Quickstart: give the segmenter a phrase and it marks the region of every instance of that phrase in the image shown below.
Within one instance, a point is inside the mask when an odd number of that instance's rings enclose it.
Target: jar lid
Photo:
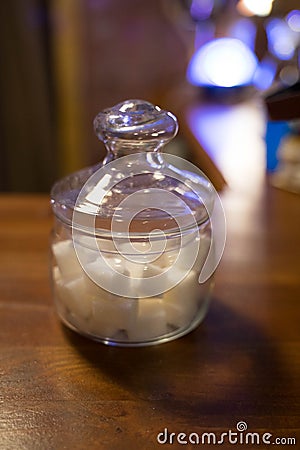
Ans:
[[[193,228],[208,220],[214,202],[215,190],[204,174],[188,161],[170,154],[161,154],[161,148],[177,134],[178,128],[177,119],[173,114],[142,100],[128,100],[99,113],[95,119],[94,126],[97,136],[104,142],[108,152],[102,164],[79,171],[57,182],[54,186],[51,193],[53,211],[62,221],[79,229],[102,235],[114,233],[120,234],[125,230],[138,237],[160,230],[171,235]]]

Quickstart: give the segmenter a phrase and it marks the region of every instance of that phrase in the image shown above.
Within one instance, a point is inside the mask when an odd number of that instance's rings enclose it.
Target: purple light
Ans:
[[[244,19],[237,20],[231,28],[230,31],[230,36],[233,38],[239,39],[241,41],[254,51],[255,45],[256,31],[256,26],[253,22],[252,20],[243,18]]]
[[[215,31],[215,26],[213,22],[209,20],[197,24],[195,34],[195,47],[196,49],[200,47],[210,41],[214,39]]]
[[[214,0],[193,0],[190,9],[191,16],[196,20],[205,20],[209,18],[212,12],[214,5]]]
[[[296,32],[300,32],[300,11],[298,10],[293,10],[287,15],[286,20],[288,24],[292,31]]]

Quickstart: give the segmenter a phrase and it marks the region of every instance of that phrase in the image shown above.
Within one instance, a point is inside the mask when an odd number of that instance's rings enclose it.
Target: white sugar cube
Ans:
[[[93,301],[93,309],[92,316],[89,323],[89,328],[90,332],[98,336],[111,338],[117,334],[120,330],[125,331],[135,327],[135,324],[137,312],[137,300],[133,299],[119,298],[110,294],[103,290],[102,295]]]
[[[101,258],[97,258],[95,261],[86,265],[85,270],[86,274],[98,285],[107,289],[111,288],[112,276],[113,272],[109,265],[107,265],[105,261]]]
[[[167,333],[166,316],[162,299],[157,297],[151,298],[145,298],[138,300],[138,314],[136,322],[132,328],[128,328],[128,335],[130,340],[146,340],[161,336]]]
[[[58,266],[54,265],[52,269],[52,273],[54,285],[58,283],[59,284],[60,282],[60,284],[62,283],[62,279],[60,271],[58,267]]]
[[[197,254],[195,255],[199,241],[195,239],[195,242],[191,242],[185,246],[181,250],[180,255],[175,265],[182,269],[188,270],[194,267],[200,274],[200,272],[206,260],[210,247],[211,243],[211,239],[206,236],[201,236],[199,247]]]
[[[154,265],[162,269],[166,269],[174,264],[175,261],[177,257],[177,252],[173,251],[165,251],[155,259],[152,263],[152,265]]]
[[[138,298],[140,294],[140,287],[143,276],[144,269],[147,265],[143,263],[138,263],[127,260],[125,262],[125,272],[128,278],[127,285],[127,291],[125,295],[131,297]]]
[[[196,272],[191,271],[181,282],[171,289],[164,293],[164,304],[166,315],[166,320],[168,324],[171,324],[177,327],[181,327],[187,325],[194,317],[197,311],[199,299],[199,286]],[[169,275],[173,277],[174,282],[181,278],[184,272],[174,269]]]
[[[101,287],[109,292],[110,292],[119,296],[130,297],[137,297],[134,294],[134,286],[132,286],[132,280],[128,271],[123,269],[125,264],[124,261],[119,258],[110,258],[106,259],[106,263],[103,258],[99,258],[92,263],[88,264],[85,269],[87,274],[91,277],[91,279]]]
[[[144,263],[134,262],[136,261],[131,261],[126,259],[125,262],[125,270],[128,271],[130,277],[134,279],[135,278],[139,279],[143,278],[143,272],[145,265]]]
[[[152,264],[146,264],[143,269],[142,275],[143,277],[140,282],[138,289],[139,294],[141,298],[150,297],[163,293],[167,285],[168,277],[164,270],[157,266]]]
[[[79,261],[73,245],[73,240],[69,239],[65,241],[57,242],[52,245],[53,253],[62,276],[65,279],[75,278],[82,275],[82,267]],[[79,247],[81,259],[84,265],[91,261],[95,258],[95,254],[87,249],[83,247]]]
[[[177,298],[177,301],[166,301],[165,304],[166,322],[169,324],[179,328],[187,326],[191,322],[194,317],[195,310],[193,304],[191,309],[189,304],[188,306],[183,298],[180,302]]]
[[[72,280],[65,283],[60,279],[56,278],[55,285],[56,291],[59,299],[64,305],[72,314],[78,318],[87,319],[91,316],[92,310],[92,306],[91,302],[92,298],[87,292],[86,285],[86,279],[85,275],[80,277]]]

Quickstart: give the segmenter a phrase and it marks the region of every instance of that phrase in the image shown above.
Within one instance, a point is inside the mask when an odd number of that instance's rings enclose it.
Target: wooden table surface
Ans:
[[[0,433],[0,448],[5,450],[116,449],[189,448],[198,446],[178,443],[178,433],[184,433],[193,441],[204,433],[215,433],[219,440],[222,433],[237,432],[237,422],[245,422],[249,430],[238,434],[239,443],[247,432],[258,433],[261,445],[232,444],[237,435],[225,436],[221,448],[267,448],[262,442],[263,436],[272,443],[277,439],[296,438],[298,443],[291,448],[300,448],[300,197],[271,187],[264,178],[256,179],[255,189],[242,190],[242,185],[235,184],[222,195],[228,223],[228,233],[226,249],[216,277],[216,286],[208,315],[198,329],[177,341],[153,347],[133,349],[107,347],[78,336],[61,325],[54,311],[48,279],[48,243],[52,220],[47,195],[0,195],[0,344],[1,348]],[[168,441],[175,440],[172,445],[157,442],[157,435],[168,429]],[[211,448],[215,446],[206,444],[198,447]],[[184,435],[179,435],[179,440],[185,441]]]

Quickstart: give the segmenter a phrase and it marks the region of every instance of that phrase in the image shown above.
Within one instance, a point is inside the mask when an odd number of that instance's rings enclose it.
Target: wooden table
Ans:
[[[255,188],[243,190],[242,185],[234,184],[222,195],[228,223],[228,235],[225,253],[216,277],[216,287],[208,315],[196,331],[174,342],[150,348],[129,349],[108,347],[88,340],[66,329],[60,324],[53,307],[48,278],[48,238],[52,221],[47,195],[0,195],[0,202],[0,343],[1,347],[0,434],[0,448],[6,450],[108,449],[112,450],[196,447],[178,443],[185,440],[184,433],[193,441],[204,432],[215,433],[219,440],[222,433],[236,432],[237,422],[247,422],[248,431],[237,435],[240,440],[247,432],[258,433],[261,446],[235,444],[235,448],[267,448],[262,442],[263,433],[272,443],[277,438],[296,438],[298,443],[291,448],[300,448],[300,239],[300,196],[277,190],[262,177],[255,179]],[[174,445],[158,444],[157,437],[167,427],[169,440],[175,441]],[[226,436],[221,448],[234,448]],[[198,447],[215,448],[207,444]],[[159,440],[166,440],[163,433]]]

